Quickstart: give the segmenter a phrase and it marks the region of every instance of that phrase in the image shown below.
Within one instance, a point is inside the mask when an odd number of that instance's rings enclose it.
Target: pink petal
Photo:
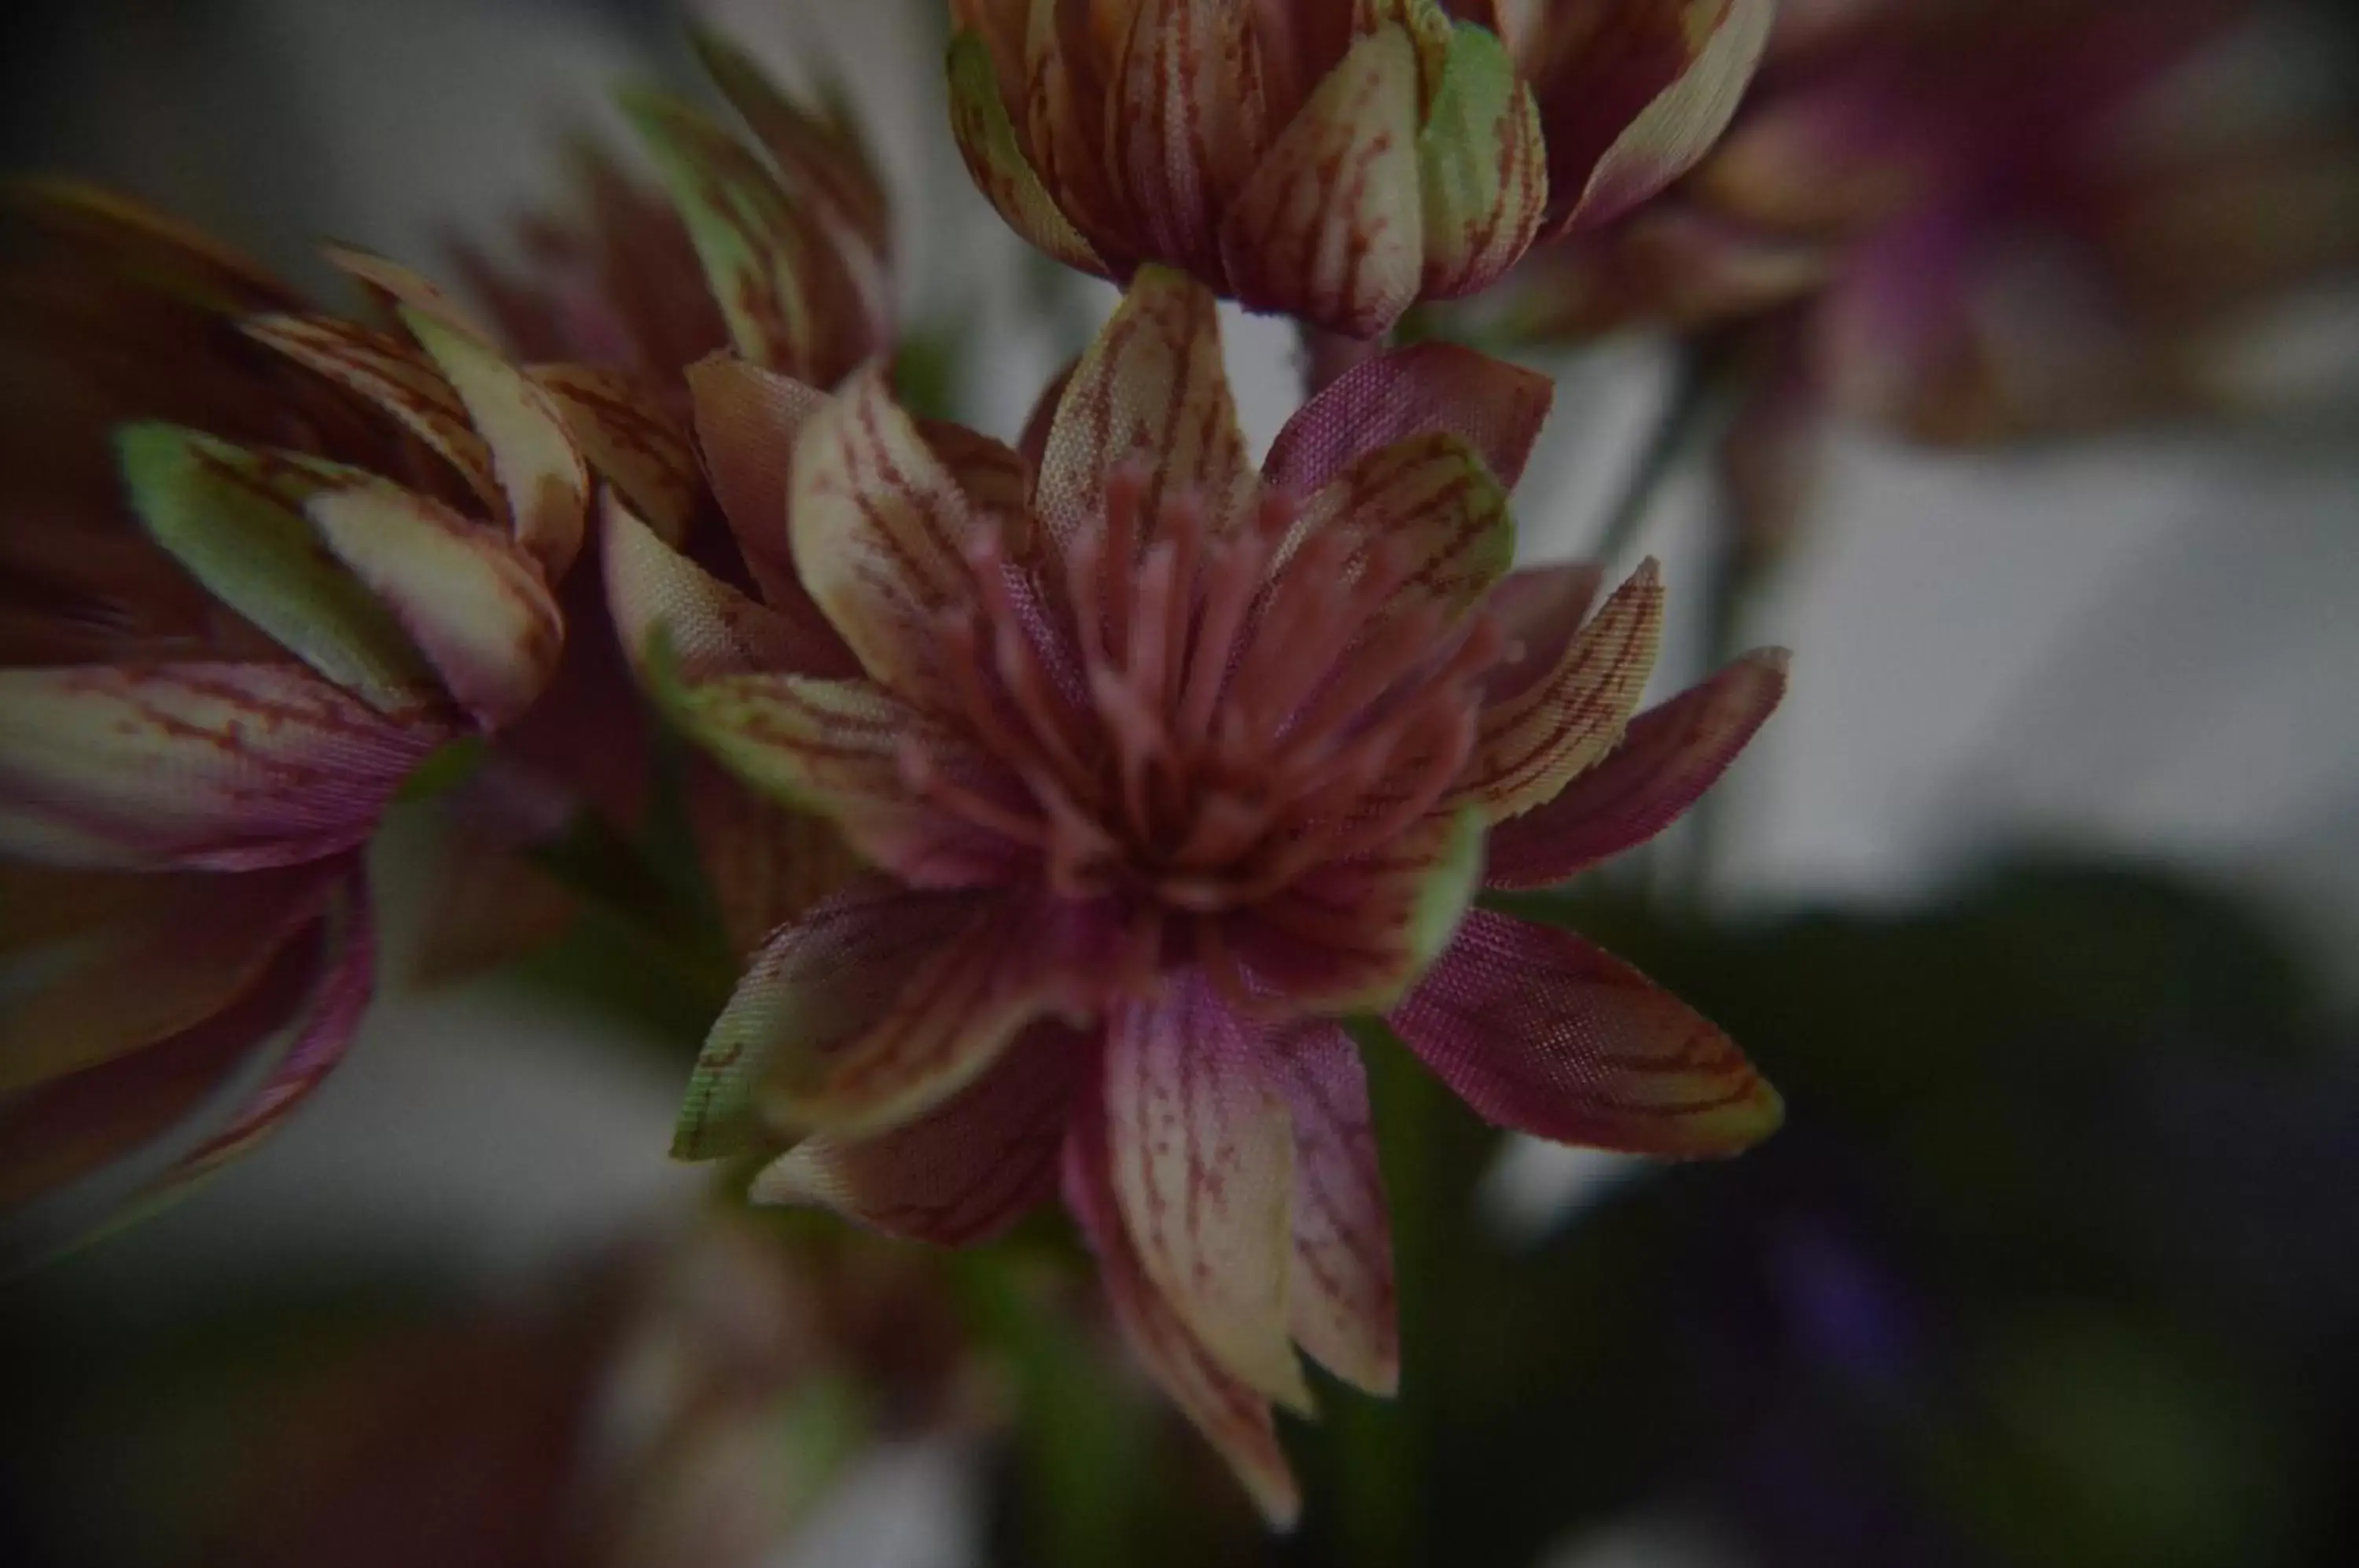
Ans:
[[[803,426],[794,450],[788,513],[795,566],[806,589],[872,678],[906,694],[922,694],[935,683],[935,615],[970,593],[964,553],[975,532],[972,509],[953,474],[934,453],[909,417],[892,399],[880,365],[864,367]]]
[[[709,1033],[674,1144],[680,1157],[707,1158],[738,1148],[755,1105],[776,1127],[858,1139],[914,1121],[981,1077],[1026,1026],[1048,1015],[1086,1017],[1103,981],[1090,966],[1104,963],[1089,912],[989,892],[919,893],[872,877],[833,896],[772,936]]]
[[[1686,692],[1635,719],[1620,746],[1547,803],[1495,827],[1490,835],[1485,886],[1502,890],[1550,887],[1652,837],[1686,811],[1723,774],[1777,706],[1786,689],[1787,654],[1778,648],[1747,654]]]
[[[1581,628],[1603,584],[1603,568],[1593,562],[1582,561],[1530,567],[1511,572],[1495,585],[1483,606],[1499,626],[1516,657],[1495,667],[1484,678],[1486,701],[1495,703],[1527,688],[1554,670]]]
[[[1294,538],[1308,539],[1322,528],[1345,525],[1359,533],[1362,546],[1337,569],[1345,582],[1368,572],[1375,551],[1398,552],[1406,556],[1402,609],[1408,608],[1408,595],[1458,612],[1470,607],[1508,572],[1514,555],[1515,531],[1506,491],[1490,474],[1473,447],[1451,432],[1430,432],[1408,436],[1358,458],[1304,502]]]
[[[0,670],[0,850],[56,864],[240,870],[318,858],[356,845],[369,835],[393,793],[415,765],[453,733],[439,721],[397,722],[292,664],[191,664],[127,667],[89,666]]]
[[[1293,1138],[1285,1102],[1264,1076],[1268,1040],[1200,981],[1181,979],[1158,1003],[1126,1002],[1114,1010],[1107,1021],[1103,1090],[1113,1185],[1128,1234],[1146,1274],[1212,1356],[1256,1392],[1299,1410],[1310,1410],[1310,1394],[1290,1341],[1287,1285],[1290,1253]]]
[[[575,441],[592,464],[668,544],[680,548],[703,505],[705,490],[690,432],[656,391],[626,370],[558,363],[531,367],[529,375],[560,408]]]
[[[1271,1040],[1269,1079],[1288,1102],[1295,1142],[1291,1206],[1292,1252],[1288,1286],[1291,1335],[1308,1353],[1339,1377],[1372,1393],[1388,1396],[1397,1390],[1399,1358],[1391,1237],[1364,1070],[1351,1040],[1332,1022],[1308,1019],[1280,1030]]]
[[[689,759],[683,802],[695,839],[699,860],[734,951],[745,955],[759,947],[768,934],[856,877],[865,866],[835,826],[821,815],[784,807],[756,793],[701,757]]]
[[[853,1141],[815,1133],[763,1170],[750,1193],[756,1203],[817,1203],[897,1237],[954,1247],[987,1240],[1000,1234],[1056,1192],[1059,1154],[1081,1089],[1096,1069],[1098,1038],[1051,1020],[1029,1026],[975,1083],[922,1116],[878,1136]]]
[[[1655,563],[1649,558],[1607,601],[1573,638],[1549,673],[1510,693],[1493,697],[1484,711],[1475,752],[1460,783],[1460,800],[1478,801],[1495,823],[1544,803],[1618,744],[1652,668],[1661,635],[1662,592]]]
[[[1782,1103],[1723,1032],[1626,964],[1568,932],[1477,909],[1466,918],[1457,939],[1405,1001],[1387,1015],[1392,1028],[1450,1087],[1488,1121],[1545,1138],[1634,1153],[1677,1157],[1732,1155],[1771,1133],[1782,1118]]]
[[[1445,430],[1470,442],[1502,488],[1513,489],[1549,410],[1554,387],[1549,377],[1454,344],[1432,342],[1378,354],[1339,377],[1288,419],[1262,465],[1265,485],[1304,495],[1326,484],[1356,459],[1414,434]]]
[[[1232,291],[1251,309],[1290,314],[1349,337],[1373,337],[1387,329],[1417,297],[1424,263],[1417,145],[1419,64],[1416,47],[1405,28],[1389,24],[1360,38],[1320,83],[1272,145],[1223,221],[1222,251]]]
[[[342,1060],[361,1021],[374,988],[375,952],[367,887],[360,871],[353,871],[322,926],[321,939],[330,957],[308,1001],[297,1035],[270,1073],[233,1113],[228,1124],[175,1163],[152,1189],[158,1197],[167,1196],[251,1150],[295,1112]]]
[[[1220,277],[1218,218],[1228,199],[1252,172],[1266,141],[1258,34],[1249,5],[1204,5],[1193,0],[1145,0],[1132,8],[1128,35],[1111,94],[1109,161],[1120,173],[1151,254],[1202,278]]]
[[[1101,512],[1108,474],[1134,464],[1147,477],[1141,517],[1152,522],[1168,498],[1193,495],[1217,528],[1241,517],[1252,493],[1253,476],[1223,361],[1214,298],[1207,289],[1168,267],[1143,267],[1114,312],[1070,375],[1050,423],[1034,488],[1035,510],[1060,541]]]
[[[1299,1517],[1301,1500],[1266,1399],[1222,1368],[1147,1276],[1128,1233],[1115,1190],[1103,1110],[1093,1105],[1075,1116],[1064,1150],[1061,1180],[1065,1201],[1093,1252],[1113,1309],[1127,1340],[1158,1383],[1229,1464],[1274,1529],[1290,1530]]]

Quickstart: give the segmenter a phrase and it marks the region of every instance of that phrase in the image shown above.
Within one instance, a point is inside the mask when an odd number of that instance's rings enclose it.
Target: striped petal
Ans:
[[[1378,1010],[1396,1002],[1447,943],[1477,889],[1483,859],[1484,825],[1477,811],[1431,814],[1377,848],[1321,866],[1227,922],[1222,937],[1252,988],[1283,997],[1293,1011],[1332,1015]]]
[[[1550,887],[1656,835],[1689,808],[1721,777],[1775,709],[1787,688],[1787,656],[1781,648],[1748,653],[1697,686],[1632,721],[1623,743],[1601,762],[1576,779],[1551,800],[1492,830],[1484,885],[1499,890]]]
[[[1116,310],[1068,377],[1049,427],[1034,488],[1035,509],[1060,540],[1101,513],[1108,473],[1131,464],[1147,477],[1141,517],[1152,520],[1167,500],[1192,495],[1216,528],[1240,517],[1252,493],[1253,474],[1223,361],[1215,299],[1208,289],[1181,274],[1161,267],[1142,267]]]
[[[1455,942],[1387,1021],[1413,1051],[1478,1114],[1498,1125],[1548,1139],[1640,1154],[1679,1158],[1735,1154],[1775,1130],[1782,1118],[1782,1103],[1724,1033],[1629,966],[1571,933],[1478,909],[1467,918]]]
[[[311,866],[234,875],[109,875],[0,864],[0,891],[13,906],[102,898],[108,906],[93,930],[60,932],[73,941],[9,945],[9,965],[24,969],[8,985],[9,1007],[0,1018],[0,1095],[85,1070],[185,1033],[228,1008],[254,985],[299,930],[316,919],[327,896],[331,874]]]
[[[1431,93],[1417,148],[1422,202],[1423,274],[1420,294],[1427,299],[1452,298],[1478,291],[1501,277],[1527,249],[1539,231],[1549,196],[1547,163],[1538,105],[1496,34],[1484,27],[1462,22],[1451,27],[1444,64]]]
[[[1081,1089],[1096,1066],[1097,1038],[1051,1020],[1030,1025],[975,1083],[922,1116],[875,1137],[853,1141],[815,1133],[763,1170],[750,1191],[756,1203],[819,1203],[895,1236],[956,1247],[991,1239],[1055,1193],[1060,1150]]]
[[[756,950],[771,932],[857,877],[866,867],[833,824],[817,814],[791,810],[757,794],[719,768],[696,757],[689,768],[684,790],[686,810],[702,870],[734,951],[743,955]]]
[[[616,488],[630,506],[668,544],[681,545],[703,504],[704,488],[690,432],[652,391],[625,370],[561,364],[533,366],[528,374],[561,412],[574,441],[593,468]]]
[[[1263,465],[1264,484],[1301,495],[1317,490],[1357,459],[1414,434],[1437,431],[1456,434],[1473,446],[1501,487],[1514,488],[1550,408],[1554,385],[1549,377],[1454,344],[1434,342],[1376,354],[1337,378],[1291,417],[1277,435]]]
[[[1550,82],[1543,109],[1549,136],[1556,228],[1600,226],[1638,204],[1697,163],[1728,126],[1759,62],[1775,18],[1775,0],[1647,0],[1644,25],[1627,27],[1633,44],[1625,51],[1596,50],[1597,64],[1571,82]],[[1632,91],[1652,93],[1625,120]],[[1606,71],[1618,74],[1611,83],[1590,80]]]
[[[1238,300],[1252,309],[1287,313],[1350,337],[1372,337],[1386,330],[1416,299],[1425,262],[1418,157],[1419,60],[1408,31],[1388,25],[1357,40],[1279,135],[1223,221],[1222,250],[1229,284]]]
[[[1551,671],[1519,690],[1495,699],[1483,713],[1474,753],[1459,784],[1459,799],[1477,801],[1495,823],[1541,805],[1618,745],[1648,677],[1659,645],[1663,594],[1654,561],[1646,561],[1571,640]]]
[[[642,681],[654,679],[651,664],[660,648],[677,681],[693,684],[731,674],[799,670],[808,650],[789,622],[713,577],[668,543],[611,493],[603,504],[601,539],[608,609],[626,658]]]
[[[1287,1284],[1290,1254],[1293,1137],[1285,1100],[1263,1077],[1268,1040],[1200,980],[1181,979],[1156,1002],[1125,1002],[1107,1018],[1103,1090],[1111,1175],[1119,1210],[1143,1269],[1212,1357],[1257,1393],[1307,1413],[1311,1400],[1290,1340]]]
[[[1093,999],[1092,930],[1081,910],[986,892],[920,893],[873,877],[830,898],[777,933],[758,954],[706,1039],[676,1150],[694,1157],[707,1124],[725,1132],[754,1110],[772,1127],[857,1139],[912,1122],[978,1080],[1025,1027],[1047,1016],[1084,1017]]]
[[[1399,1356],[1391,1238],[1364,1069],[1349,1038],[1331,1021],[1307,1020],[1287,1028],[1271,1041],[1269,1079],[1286,1100],[1293,1130],[1294,1156],[1288,1301],[1292,1336],[1303,1349],[1337,1376],[1369,1392],[1388,1397],[1397,1390]]]
[[[450,383],[414,343],[359,323],[328,316],[281,314],[251,318],[239,324],[246,335],[349,390],[389,417],[451,464],[489,513],[503,514],[506,505],[485,439],[472,426],[466,407]]]
[[[324,677],[384,712],[410,710],[434,694],[433,676],[390,609],[322,551],[314,528],[298,507],[333,475],[341,483],[355,471],[288,462],[278,454],[252,451],[172,425],[134,423],[117,432],[117,446],[133,505],[149,533],[208,590]]]
[[[1403,591],[1457,611],[1477,604],[1512,565],[1516,535],[1506,492],[1491,475],[1474,449],[1454,434],[1435,432],[1410,436],[1356,460],[1305,503],[1297,526],[1302,538],[1326,527],[1347,526],[1360,537],[1362,548],[1339,569],[1349,578],[1359,577],[1378,552],[1400,558]]]
[[[303,507],[323,547],[386,605],[458,702],[486,728],[499,728],[522,714],[554,675],[564,644],[564,620],[535,557],[499,534],[469,521],[428,497],[390,484],[375,482],[319,492]]]
[[[399,310],[400,319],[464,404],[473,427],[484,438],[516,541],[539,561],[552,582],[562,577],[575,560],[585,534],[590,472],[571,434],[564,413],[552,396],[471,331],[451,324],[433,310],[406,303]]]
[[[1221,276],[1217,225],[1224,203],[1250,175],[1267,139],[1258,32],[1248,5],[1203,5],[1195,0],[1146,0],[1134,7],[1118,77],[1111,85],[1109,162],[1118,170],[1149,253],[1204,278]]]
[[[865,367],[804,424],[794,451],[788,513],[794,561],[804,587],[874,679],[908,694],[927,691],[934,666],[934,615],[968,593],[964,550],[974,530],[970,507],[954,476],[889,395],[881,366]]]
[[[0,670],[0,850],[54,864],[240,870],[310,860],[355,845],[367,837],[398,785],[425,755],[452,736],[447,724],[391,720],[291,664],[190,664],[139,667],[66,667]]]
[[[1038,861],[1028,845],[927,806],[914,791],[901,758],[915,747],[970,794],[1007,804],[1011,816],[1020,812],[1025,799],[1016,781],[952,732],[875,684],[773,674],[728,675],[690,685],[653,670],[654,695],[682,730],[745,784],[777,802],[828,816],[864,855],[912,884],[933,888],[1003,885]]]
[[[1523,690],[1552,672],[1582,626],[1603,584],[1603,569],[1593,562],[1581,561],[1530,567],[1511,572],[1497,583],[1484,602],[1484,609],[1497,624],[1515,655],[1485,674],[1484,692],[1494,704]]]
[[[1075,1116],[1064,1150],[1061,1176],[1064,1198],[1094,1256],[1114,1312],[1132,1347],[1175,1403],[1231,1465],[1273,1529],[1290,1530],[1299,1516],[1300,1494],[1277,1434],[1267,1399],[1223,1368],[1147,1275],[1129,1235],[1116,1192],[1103,1106],[1092,1106]]]
[[[1019,236],[1060,263],[1102,277],[1109,276],[1109,267],[1062,211],[1024,153],[1005,101],[990,50],[979,32],[961,31],[951,41],[947,62],[952,133],[973,182]]]

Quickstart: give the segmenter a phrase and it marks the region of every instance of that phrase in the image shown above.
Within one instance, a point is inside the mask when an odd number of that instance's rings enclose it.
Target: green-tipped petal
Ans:
[[[952,39],[947,60],[953,135],[974,182],[1019,236],[1060,263],[1101,276],[1110,276],[1109,267],[1061,211],[1022,151],[1002,95],[996,68],[980,33],[962,31]]]
[[[1537,103],[1499,39],[1485,28],[1462,23],[1452,28],[1447,58],[1418,141],[1424,253],[1423,297],[1449,298],[1477,291],[1503,275],[1536,238],[1544,215],[1548,193],[1546,154]]]

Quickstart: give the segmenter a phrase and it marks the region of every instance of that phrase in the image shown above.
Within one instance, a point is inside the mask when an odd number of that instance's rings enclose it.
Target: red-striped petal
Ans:
[[[1622,745],[1545,804],[1495,827],[1489,838],[1485,886],[1502,890],[1550,887],[1654,836],[1686,811],[1720,778],[1777,705],[1786,689],[1787,654],[1780,648],[1746,654],[1701,684],[1632,721]]]
[[[1253,171],[1267,140],[1258,33],[1251,7],[1238,5],[1205,5],[1195,0],[1145,0],[1133,7],[1119,76],[1111,85],[1109,161],[1118,172],[1149,254],[1204,278],[1222,275],[1217,226],[1225,203]]]
[[[628,371],[568,363],[532,366],[528,374],[559,407],[577,444],[592,464],[668,544],[681,546],[702,506],[705,491],[690,432],[656,394]]]
[[[1364,1069],[1351,1040],[1331,1021],[1307,1020],[1278,1030],[1269,1041],[1269,1079],[1288,1102],[1295,1140],[1288,1308],[1292,1335],[1304,1350],[1339,1377],[1370,1392],[1389,1396],[1397,1386],[1399,1355],[1391,1238]]]
[[[1570,933],[1478,909],[1467,917],[1455,942],[1386,1021],[1419,1056],[1480,1115],[1498,1125],[1554,1141],[1672,1158],[1735,1154],[1775,1130],[1783,1116],[1779,1098],[1723,1032],[1628,965]]]
[[[650,661],[660,645],[677,679],[690,685],[729,674],[801,670],[815,655],[821,660],[835,648],[832,638],[814,649],[788,620],[716,579],[664,541],[611,493],[603,508],[602,545],[608,607],[625,654],[642,679],[651,678]]]
[[[1053,1020],[1027,1027],[974,1083],[913,1122],[875,1137],[853,1141],[815,1133],[765,1169],[755,1180],[750,1197],[758,1203],[817,1203],[895,1236],[956,1247],[991,1239],[1055,1193],[1060,1151],[1081,1089],[1096,1070],[1099,1038]]]

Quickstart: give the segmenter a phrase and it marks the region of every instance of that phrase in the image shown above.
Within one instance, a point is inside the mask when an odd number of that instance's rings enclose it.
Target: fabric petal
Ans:
[[[1499,626],[1515,656],[1485,673],[1484,686],[1486,701],[1496,703],[1552,672],[1582,626],[1603,584],[1603,568],[1593,562],[1581,561],[1525,568],[1503,578],[1484,601],[1484,609]]]
[[[1209,291],[1182,274],[1162,267],[1142,267],[1117,309],[1072,371],[1056,405],[1035,484],[1035,506],[1047,527],[1061,541],[1101,512],[1108,474],[1125,465],[1136,465],[1147,481],[1140,515],[1148,528],[1168,501],[1193,495],[1216,528],[1240,517],[1252,493],[1252,470],[1223,361],[1215,299]]]
[[[425,721],[397,723],[295,665],[192,663],[139,667],[86,666],[0,670],[0,851],[58,864],[243,870],[313,859],[356,845],[369,835],[396,789],[422,757],[453,735],[450,726]]]
[[[12,907],[103,899],[92,928],[58,932],[65,940],[0,942],[0,954],[25,972],[9,979],[7,1010],[0,1018],[0,1095],[84,1070],[184,1033],[227,1008],[250,989],[299,930],[315,920],[328,896],[332,872],[311,866],[240,874],[109,875],[0,863],[0,892]]]
[[[1251,309],[1288,313],[1350,337],[1372,337],[1386,330],[1416,299],[1424,264],[1417,144],[1419,60],[1408,31],[1387,25],[1361,38],[1319,84],[1245,184],[1223,223],[1222,250],[1230,286],[1238,300]]]
[[[990,49],[977,32],[962,30],[951,41],[947,62],[952,133],[973,182],[1019,236],[1058,262],[1102,277],[1109,276],[1107,265],[1064,213],[1022,150],[1002,93]]]
[[[872,678],[909,696],[928,691],[935,666],[933,616],[971,592],[964,553],[974,531],[971,508],[954,476],[929,448],[909,417],[891,398],[881,365],[864,367],[802,427],[794,452],[788,514],[794,561],[805,588]]]
[[[1690,690],[1635,719],[1620,746],[1546,803],[1492,830],[1484,885],[1502,890],[1549,887],[1652,837],[1686,811],[1729,767],[1779,702],[1786,688],[1788,655],[1780,648],[1748,653]]]
[[[1297,527],[1303,538],[1327,527],[1348,527],[1362,538],[1361,549],[1339,569],[1348,581],[1362,575],[1378,552],[1398,557],[1405,574],[1400,591],[1458,611],[1473,606],[1509,571],[1515,551],[1515,529],[1506,493],[1468,442],[1446,431],[1409,436],[1356,460],[1305,502]]]
[[[788,809],[756,793],[718,767],[697,757],[690,760],[685,789],[685,807],[703,872],[734,950],[741,955],[754,952],[771,932],[857,877],[865,866],[832,823],[814,813]]]
[[[988,892],[920,893],[874,877],[838,893],[777,933],[761,951],[706,1039],[674,1149],[688,1159],[731,1151],[725,1140],[746,1136],[749,1110],[782,1130],[821,1131],[853,1140],[914,1121],[981,1077],[1025,1027],[1044,1016],[1086,1017],[1100,982],[1091,972],[1093,926],[1083,911]]]
[[[660,647],[677,679],[692,684],[727,674],[799,670],[810,651],[788,621],[712,576],[664,540],[612,493],[603,506],[602,548],[608,607],[625,654],[643,681],[651,678],[649,664]]]
[[[1287,1101],[1295,1140],[1288,1300],[1292,1338],[1336,1376],[1367,1391],[1387,1397],[1397,1390],[1399,1356],[1391,1236],[1364,1069],[1350,1039],[1332,1022],[1307,1019],[1275,1033],[1268,1055],[1270,1081]]]
[[[1374,849],[1320,866],[1260,903],[1228,918],[1222,937],[1252,992],[1280,997],[1295,1012],[1335,1014],[1379,1010],[1396,1002],[1446,944],[1479,886],[1484,830],[1479,811],[1470,809],[1430,815]]]
[[[1429,299],[1453,298],[1478,291],[1503,275],[1530,246],[1543,222],[1548,194],[1547,161],[1538,105],[1495,32],[1462,21],[1452,27],[1443,68],[1430,95],[1418,143],[1424,262],[1420,296]]]
[[[958,735],[872,683],[766,674],[725,676],[689,685],[658,669],[650,672],[655,697],[684,732],[745,784],[779,803],[829,817],[864,856],[918,887],[955,887],[1005,884],[1036,862],[1027,844],[925,804],[913,787],[903,758],[914,750],[967,790],[1019,814],[1024,808],[1020,786]]]
[[[1553,382],[1547,376],[1455,344],[1432,342],[1378,354],[1340,376],[1288,419],[1263,464],[1264,485],[1304,495],[1328,483],[1355,460],[1412,435],[1436,431],[1455,434],[1473,446],[1501,487],[1514,488],[1553,401]]]
[[[1460,781],[1458,799],[1478,801],[1495,824],[1551,800],[1565,785],[1616,746],[1643,691],[1659,645],[1663,595],[1655,562],[1649,558],[1608,600],[1571,640],[1551,671],[1520,690],[1492,701],[1483,712],[1474,754]]]
[[[325,678],[383,712],[414,708],[435,694],[432,674],[390,609],[324,552],[299,505],[333,475],[341,482],[360,477],[356,471],[322,464],[299,465],[172,425],[134,424],[118,430],[116,441],[132,503],[150,535],[208,590]]]
[[[1080,1089],[1096,1070],[1099,1037],[1051,1020],[1030,1024],[974,1083],[913,1121],[872,1138],[849,1141],[825,1133],[810,1135],[756,1177],[750,1195],[756,1203],[819,1203],[893,1236],[951,1247],[993,1239],[1056,1192],[1060,1152]]]
[[[625,370],[557,363],[531,367],[528,374],[561,411],[573,438],[592,465],[617,489],[637,515],[675,549],[682,546],[702,505],[704,488],[690,432],[649,388]]]
[[[1290,1530],[1300,1514],[1300,1493],[1277,1434],[1268,1401],[1220,1366],[1147,1275],[1131,1239],[1116,1192],[1103,1105],[1086,1105],[1074,1118],[1064,1149],[1061,1176],[1064,1198],[1094,1256],[1115,1317],[1132,1347],[1175,1403],[1227,1461],[1273,1529]]]
[[[1183,976],[1157,1002],[1125,1001],[1107,1017],[1103,1089],[1113,1184],[1127,1233],[1148,1278],[1213,1358],[1256,1392],[1300,1411],[1310,1409],[1310,1394],[1290,1341],[1288,1298],[1294,1141],[1285,1100],[1264,1077],[1268,1040],[1200,980]]]
[[[1149,252],[1201,278],[1221,276],[1217,224],[1224,203],[1251,173],[1266,140],[1258,31],[1249,5],[1203,5],[1195,0],[1146,0],[1133,8],[1119,74],[1111,86],[1109,162],[1119,170]]]
[[[1607,223],[1661,190],[1702,158],[1732,120],[1764,50],[1776,16],[1775,0],[1657,0],[1646,8],[1658,14],[1658,47],[1684,55],[1660,89],[1597,150],[1595,109],[1590,110],[1584,137],[1566,136],[1560,124],[1549,125],[1554,205],[1562,210],[1553,227],[1592,227]],[[1643,82],[1653,60],[1619,60],[1629,75],[1595,100],[1612,103]],[[1577,114],[1582,86],[1551,88],[1551,100],[1560,94]],[[1593,162],[1580,155],[1594,149]]]
[[[1457,940],[1386,1021],[1437,1075],[1487,1121],[1544,1138],[1632,1153],[1684,1158],[1734,1154],[1769,1135],[1782,1120],[1782,1102],[1724,1033],[1633,968],[1569,932],[1478,909],[1466,918]]]
[[[386,482],[321,490],[303,508],[326,550],[386,605],[458,702],[486,728],[505,726],[533,702],[553,675],[564,645],[564,621],[536,557],[498,533],[467,520],[433,500]]]

